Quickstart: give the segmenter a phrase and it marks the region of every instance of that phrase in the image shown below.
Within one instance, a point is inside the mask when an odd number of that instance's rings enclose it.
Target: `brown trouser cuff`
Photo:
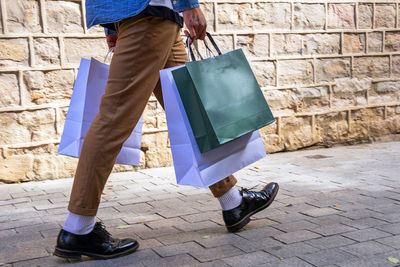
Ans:
[[[220,197],[230,190],[237,182],[237,180],[232,174],[224,179],[210,186],[209,188],[214,196],[215,197],[217,198]]]

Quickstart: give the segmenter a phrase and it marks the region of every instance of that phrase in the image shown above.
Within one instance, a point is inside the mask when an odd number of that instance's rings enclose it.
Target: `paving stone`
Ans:
[[[332,208],[314,208],[316,209],[307,210],[300,213],[313,217],[319,217],[334,214],[340,213],[341,212],[337,210]]]
[[[341,249],[352,254],[356,256],[361,257],[365,255],[371,255],[378,254],[389,251],[393,250],[393,248],[387,246],[379,243],[375,241],[366,241],[368,242],[364,242],[342,247]]]
[[[400,212],[396,213],[386,214],[378,214],[374,216],[377,219],[385,221],[392,223],[395,223],[400,222]]]
[[[151,228],[155,229],[163,227],[168,227],[175,226],[180,224],[184,224],[186,222],[181,218],[173,218],[169,219],[164,219],[156,221],[152,221],[145,224],[147,225]]]
[[[400,233],[400,223],[396,223],[392,224],[387,224],[381,225],[374,227],[376,228],[383,231],[396,235],[399,235]]]
[[[310,230],[314,229],[319,226],[316,224],[314,224],[308,221],[299,221],[295,222],[289,223],[278,224],[271,226],[285,232],[290,232],[298,230]]]
[[[250,240],[255,240],[259,238],[271,237],[272,236],[278,235],[283,233],[283,232],[274,228],[268,226],[266,227],[255,229],[244,231],[237,233],[240,236]]]
[[[355,220],[365,218],[377,216],[377,217],[381,216],[381,214],[377,212],[364,209],[362,210],[357,210],[341,213],[342,216]]]
[[[226,258],[222,260],[227,263],[230,266],[234,266],[232,267],[239,266],[237,267],[248,266],[258,266],[265,263],[272,262],[277,262],[280,260],[272,255],[262,251],[258,251],[256,252],[249,253],[242,255]]]
[[[291,232],[283,234],[275,235],[274,234],[274,238],[282,242],[288,244],[303,241],[312,239],[317,238],[322,236],[320,235],[307,230],[298,230],[300,231]]]
[[[306,243],[314,247],[321,249],[327,249],[344,246],[355,243],[355,241],[344,237],[339,235],[335,235],[335,236],[324,237],[307,241],[304,243]]]
[[[9,229],[21,227],[25,226],[38,224],[42,224],[43,222],[41,218],[34,218],[30,219],[24,219],[22,220],[12,221],[0,223],[0,230],[4,230]]]
[[[358,258],[349,253],[343,251],[337,248],[335,249],[325,250],[321,250],[317,252],[311,254],[307,254],[299,257],[300,258],[311,264],[319,267],[320,266],[333,265],[335,264],[340,266],[341,263],[344,262],[356,259]]]
[[[398,249],[400,249],[400,235],[396,235],[396,236],[389,237],[381,239],[376,240],[376,241],[381,243],[392,247]]]
[[[217,247],[199,250],[197,251],[191,252],[191,255],[195,258],[201,262],[205,262],[235,256],[243,254],[244,253],[240,250],[230,245],[226,245],[218,247]]]
[[[284,259],[278,262],[268,263],[261,265],[264,267],[313,267],[310,264],[296,257],[291,257],[293,258]]]
[[[204,247],[209,248],[216,247],[228,244],[232,244],[234,245],[247,241],[247,240],[237,235],[229,233],[229,234],[214,236],[209,236],[205,235],[204,238],[202,238],[195,241]]]
[[[265,248],[264,250],[278,257],[279,258],[288,258],[298,256],[315,252],[319,250],[319,249],[312,246],[308,245],[303,242],[298,242],[300,243],[295,243],[287,245],[283,244],[283,245],[276,246]]]
[[[327,225],[318,227],[311,229],[310,230],[321,235],[326,236],[335,235],[348,232],[357,230],[357,229],[352,227],[341,224],[330,224],[332,225]]]
[[[230,266],[221,260],[216,260],[214,261],[207,262],[201,263],[196,263],[189,265],[192,267],[228,267]]]
[[[0,254],[0,262],[5,263],[11,263],[19,261],[49,256],[49,253],[44,248],[36,247],[26,247],[24,248],[2,248]]]
[[[233,243],[232,244],[236,247],[244,251],[245,252],[253,252],[258,251],[262,249],[266,249],[271,247],[275,247],[284,245],[284,244],[270,237],[266,237],[268,238],[260,238],[253,240],[249,240],[245,239],[239,242]]]
[[[0,206],[7,205],[22,203],[27,203],[32,201],[28,198],[18,198],[16,199],[12,199],[0,201]]]
[[[157,259],[153,259],[147,260],[142,262],[144,266],[152,267],[167,266],[191,266],[192,264],[196,264],[199,262],[189,255],[185,254],[181,254],[183,255],[179,255]]]
[[[152,249],[162,257],[165,257],[189,253],[201,250],[203,250],[203,248],[198,244],[194,242],[189,242],[185,243],[175,244],[171,245],[158,247],[156,247]]]
[[[155,221],[163,219],[164,218],[157,214],[139,215],[138,215],[134,213],[129,214],[125,213],[120,214],[122,215],[120,219],[124,221],[129,224],[133,224],[138,223]]]
[[[361,218],[363,219],[354,220],[347,222],[342,223],[358,229],[364,229],[374,227],[385,224],[387,224],[387,222],[373,218]]]
[[[357,230],[359,231],[350,232],[342,234],[344,236],[360,242],[369,241],[367,240],[372,240],[385,237],[391,236],[391,234],[381,231],[377,229],[371,228],[367,228],[369,229]]]

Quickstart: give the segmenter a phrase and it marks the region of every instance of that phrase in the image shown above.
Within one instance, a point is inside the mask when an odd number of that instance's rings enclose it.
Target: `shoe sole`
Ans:
[[[138,249],[139,245],[138,243],[137,245],[125,251],[118,253],[110,255],[105,255],[87,252],[79,251],[75,251],[71,250],[63,249],[56,247],[54,253],[53,251],[53,255],[63,258],[70,259],[81,259],[81,256],[87,256],[96,259],[109,259],[124,256],[130,254],[134,252]]]
[[[276,184],[277,189],[270,199],[266,204],[251,212],[245,216],[238,222],[232,225],[228,226],[226,226],[229,232],[236,232],[238,231],[250,222],[250,217],[256,213],[257,213],[265,209],[272,204],[279,190],[279,186],[280,185]]]

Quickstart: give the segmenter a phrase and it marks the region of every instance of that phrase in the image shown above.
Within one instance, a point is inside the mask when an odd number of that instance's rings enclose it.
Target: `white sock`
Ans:
[[[243,198],[239,191],[236,187],[232,187],[230,190],[220,197],[218,199],[220,203],[223,210],[229,210],[233,209],[237,207],[241,204]]]
[[[89,233],[93,230],[95,223],[95,216],[86,216],[75,214],[71,212],[69,212],[66,220],[63,227],[64,230],[77,235],[84,235]]]

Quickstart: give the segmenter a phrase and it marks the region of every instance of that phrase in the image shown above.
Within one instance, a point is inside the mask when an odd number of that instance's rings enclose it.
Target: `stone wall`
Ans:
[[[400,6],[398,1],[321,1],[315,0],[293,1],[203,1],[202,6],[206,14],[210,32],[214,34],[223,51],[240,48],[245,51],[267,99],[277,119],[275,124],[261,130],[267,151],[272,152],[298,149],[315,145],[330,145],[338,143],[349,143],[393,137],[400,132]],[[81,1],[23,0],[0,0],[0,181],[9,182],[48,179],[73,176],[77,160],[56,154],[80,57],[103,59],[107,50],[102,28],[85,29],[85,8]],[[145,124],[142,148],[143,152],[142,167],[153,167],[171,165],[171,159],[165,117],[156,100],[152,97],[145,112]],[[116,166],[116,170],[131,170],[131,166]]]

